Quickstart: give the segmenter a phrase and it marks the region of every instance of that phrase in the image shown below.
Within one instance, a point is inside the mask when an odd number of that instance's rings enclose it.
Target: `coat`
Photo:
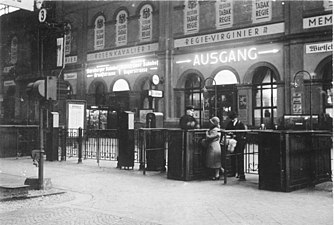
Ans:
[[[236,153],[240,153],[243,152],[246,142],[246,140],[245,133],[236,132],[234,135],[235,140],[237,141],[236,145],[235,150]],[[234,125],[232,121],[229,122],[226,127],[226,130],[245,130],[246,128],[244,124],[239,120],[236,121],[238,122]]]
[[[197,121],[193,116],[187,115],[185,115],[181,117],[179,123],[180,128],[183,129],[187,130],[190,129],[195,129],[197,125]]]
[[[222,167],[221,156],[221,148],[220,143],[221,135],[220,130],[218,127],[214,127],[206,132],[206,136],[208,147],[207,146],[206,157],[206,167],[211,168],[220,168]]]

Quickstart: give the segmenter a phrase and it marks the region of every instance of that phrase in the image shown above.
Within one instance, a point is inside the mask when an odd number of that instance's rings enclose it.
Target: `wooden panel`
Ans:
[[[193,132],[195,131],[191,132],[188,132],[187,135],[186,157],[186,180],[192,180],[201,179],[205,177],[206,177],[205,157],[206,157],[202,148],[199,143],[201,139],[205,137],[205,133],[201,131]]]
[[[333,144],[332,141],[332,135],[329,133],[324,133],[322,134],[317,134],[312,136],[312,143],[315,156],[314,172],[315,176],[314,184],[332,180],[331,179],[331,153]]]
[[[285,164],[283,160],[283,154],[282,149],[284,148],[281,134],[277,133],[261,132],[259,135],[259,189],[274,190],[278,191],[281,190],[284,183],[284,168],[283,170]]]
[[[183,180],[185,179],[184,156],[184,131],[180,130],[169,130],[168,133],[168,167],[167,178],[172,179]]]
[[[276,131],[272,132],[268,131],[266,132],[259,132],[259,188],[262,189],[280,191],[291,191],[313,185],[322,182],[331,180],[331,163],[332,133],[317,131]]]
[[[289,134],[286,134],[286,141],[287,145],[285,150],[286,152],[286,182],[285,191],[289,191],[301,188],[310,185],[312,178],[312,141],[310,133],[293,133]]]

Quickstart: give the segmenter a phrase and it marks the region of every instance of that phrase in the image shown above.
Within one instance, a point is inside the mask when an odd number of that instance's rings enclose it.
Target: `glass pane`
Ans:
[[[257,90],[255,98],[256,98],[256,107],[261,107],[261,90]]]
[[[261,123],[261,110],[259,109],[255,109],[254,112],[254,125],[259,127]]]
[[[325,113],[329,115],[329,116],[333,118],[333,108],[326,108],[325,111]]]
[[[274,120],[276,124],[278,124],[277,111],[277,110],[275,107],[273,110],[273,120]]]
[[[232,71],[228,70],[223,70],[219,72],[218,72],[214,79],[216,81],[216,85],[221,85],[232,84],[236,84],[238,83],[237,79],[235,75]]]
[[[271,91],[270,89],[266,89],[264,90],[263,91],[263,97],[262,102],[264,107],[272,106],[271,105]]]
[[[271,121],[272,121],[271,119],[272,117],[270,109],[265,109],[261,112],[263,112],[263,124],[264,124],[266,128],[271,128],[271,124],[272,126]]]
[[[332,106],[333,104],[333,88],[328,88],[326,91],[327,96],[326,103],[327,105]]]
[[[114,92],[119,91],[128,91],[130,90],[129,85],[127,81],[123,79],[121,79],[117,80],[114,84],[113,89]]]
[[[277,89],[273,89],[273,106],[277,106]]]
[[[100,113],[100,125],[99,129],[106,129],[107,127],[107,111],[105,110],[101,110]]]
[[[99,111],[97,110],[89,110],[88,113],[89,120],[89,124],[88,125],[90,129],[99,129]]]
[[[195,108],[200,108],[198,109],[202,108],[201,106],[200,97],[200,93],[195,93],[193,94],[192,105],[194,105]],[[203,95],[202,98],[203,100]]]

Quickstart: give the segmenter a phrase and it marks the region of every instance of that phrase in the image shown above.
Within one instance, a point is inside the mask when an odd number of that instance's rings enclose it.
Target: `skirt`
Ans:
[[[221,147],[219,141],[215,141],[211,143],[208,146],[206,154],[206,167],[211,168],[217,169],[222,167],[221,156]]]

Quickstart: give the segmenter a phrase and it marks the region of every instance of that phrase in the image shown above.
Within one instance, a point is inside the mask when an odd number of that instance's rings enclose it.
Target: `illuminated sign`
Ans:
[[[268,49],[262,49],[260,50],[256,47],[249,47],[251,48],[229,49],[219,51],[207,52],[206,52],[193,55],[193,59],[188,59],[177,61],[176,62],[177,64],[186,63],[192,63],[193,66],[209,65],[211,65],[219,63],[225,64],[223,63],[229,63],[245,61],[254,60],[258,59],[259,55],[272,54],[278,53],[280,50],[276,48]]]
[[[284,32],[284,23],[277,23],[268,25],[253,27],[243,29],[227,31],[223,32],[216,33],[204,35],[190,37],[178,39],[175,40],[174,43],[175,48],[193,46],[197,45],[214,43],[233,40],[241,39],[245,38],[258,37],[268,35],[276,34]]]
[[[124,56],[132,56],[138,54],[142,54],[157,51],[158,49],[158,43],[155,43],[151,44],[143,45],[131,47],[118,49],[107,51],[100,52],[96,53],[92,53],[87,55],[87,61],[102,60],[116,58]]]
[[[111,76],[122,75],[128,75],[132,74],[143,73],[151,71],[154,71],[158,69],[158,60],[157,60],[136,59],[130,61],[117,64],[116,63],[111,65],[101,65],[94,67],[87,68],[86,71],[87,78],[107,77]]]

